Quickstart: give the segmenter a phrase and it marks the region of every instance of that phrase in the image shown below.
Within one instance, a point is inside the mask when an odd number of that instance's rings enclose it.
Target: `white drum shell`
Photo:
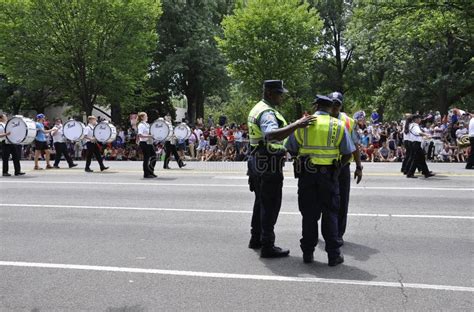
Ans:
[[[166,141],[170,139],[173,134],[173,128],[172,124],[167,121],[163,120],[155,120],[150,127],[150,133],[156,141]]]
[[[97,141],[103,143],[108,143],[112,142],[116,139],[117,133],[116,128],[114,125],[107,122],[100,122],[94,127],[93,134]]]
[[[28,118],[21,116],[15,116],[6,123],[5,132],[10,132],[10,135],[7,136],[8,141],[13,144],[29,145],[34,141],[37,133],[36,127],[36,123],[32,120]]]
[[[63,126],[63,134],[66,139],[74,142],[82,140],[84,136],[85,125],[81,122],[74,120],[68,120]]]
[[[181,124],[175,127],[174,132],[175,135],[178,140],[188,140],[192,133],[190,128],[187,124],[183,123],[181,123]]]
[[[4,134],[5,132],[5,126],[2,124],[0,124],[0,134]],[[6,141],[4,140],[7,138],[3,137],[0,137],[0,142]]]

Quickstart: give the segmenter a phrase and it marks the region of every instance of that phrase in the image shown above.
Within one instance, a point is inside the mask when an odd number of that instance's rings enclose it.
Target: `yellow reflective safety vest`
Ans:
[[[312,164],[319,165],[332,165],[334,160],[339,159],[340,155],[339,147],[342,141],[344,133],[344,124],[339,119],[326,115],[314,115],[318,117],[315,122],[307,127],[302,129],[298,129],[295,133],[295,138],[300,147],[298,154],[301,156],[308,156]]]
[[[350,117],[344,113],[340,113],[339,117],[342,122],[343,122],[345,127],[348,131],[348,132],[351,136],[351,140],[352,138],[352,134],[354,130],[355,126],[355,120]],[[353,154],[349,160],[349,162],[355,161],[354,160]],[[357,146],[356,147],[357,149]]]
[[[249,135],[249,139],[251,147],[256,147],[262,142],[264,146],[270,147],[273,151],[286,151],[285,144],[286,140],[282,141],[270,142],[272,143],[267,142],[263,133],[260,128],[260,118],[263,113],[267,111],[270,111],[274,113],[277,119],[280,128],[287,126],[287,123],[283,116],[276,110],[266,103],[266,101],[262,100],[255,105],[250,112],[248,117]]]

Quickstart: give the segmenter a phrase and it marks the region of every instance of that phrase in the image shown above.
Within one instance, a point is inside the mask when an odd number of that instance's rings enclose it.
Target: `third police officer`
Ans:
[[[333,92],[327,96],[333,101],[332,117],[337,118],[341,121],[349,134],[356,148],[352,154],[351,161],[354,160],[356,164],[356,169],[354,173],[354,178],[357,178],[357,184],[361,181],[363,168],[361,163],[360,154],[358,147],[359,141],[358,128],[356,123],[353,119],[343,112],[343,95],[339,92]],[[350,160],[346,165],[340,168],[339,180],[340,200],[340,205],[338,221],[338,236],[341,243],[344,244],[343,236],[345,233],[347,223],[348,209],[349,205],[350,185],[351,178],[350,169]]]
[[[344,261],[340,248],[342,244],[339,239],[338,226],[339,198],[339,170],[346,165],[355,149],[354,145],[342,122],[330,116],[334,102],[328,97],[318,95],[312,104],[317,104],[316,121],[306,128],[297,130],[289,139],[286,145],[290,152],[298,155],[298,164],[296,172],[299,179],[298,184],[298,201],[299,209],[302,215],[302,237],[300,241],[300,245],[303,252],[303,259],[306,264],[314,261],[313,253],[318,242],[318,221],[322,214],[322,234],[325,241],[325,249],[328,254],[328,266],[336,266]]]
[[[310,116],[304,117],[289,125],[284,118],[275,108],[282,104],[284,94],[288,92],[284,87],[282,80],[265,80],[263,86],[263,99],[254,106],[248,115],[249,134],[251,153],[248,164],[248,170],[250,190],[255,193],[255,198],[251,226],[251,237],[248,248],[257,249],[261,247],[261,257],[268,258],[286,257],[290,251],[275,246],[275,236],[274,229],[281,206],[283,181],[283,167],[286,155],[286,150],[283,143],[289,135],[299,128],[303,128],[309,125],[314,118]]]

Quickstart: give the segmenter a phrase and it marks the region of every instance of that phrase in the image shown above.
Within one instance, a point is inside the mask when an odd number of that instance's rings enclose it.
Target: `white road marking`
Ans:
[[[224,210],[202,209],[193,209],[161,208],[139,207],[109,206],[90,206],[68,205],[56,205],[34,204],[23,204],[11,203],[13,204],[0,203],[0,207],[13,207],[36,208],[48,208],[71,209],[88,209],[111,210],[121,210],[144,211],[160,211],[183,212],[208,213],[220,213],[243,214],[252,214],[252,211],[248,210]],[[474,216],[435,215],[403,214],[384,214],[362,213],[349,213],[349,216],[362,217],[377,217],[400,218],[410,218],[455,219],[460,219],[473,220]],[[300,215],[300,212],[291,212],[281,211],[279,215]]]
[[[362,286],[385,287],[400,288],[400,287],[416,289],[438,290],[462,292],[474,292],[474,287],[412,283],[388,282],[367,281],[336,279],[317,278],[303,277],[295,277],[272,275],[235,274],[231,273],[202,272],[196,271],[168,270],[120,267],[104,266],[83,265],[67,264],[45,263],[8,261],[0,261],[0,266],[9,267],[23,267],[30,268],[53,269],[79,270],[90,271],[114,272],[148,274],[193,277],[229,279],[251,280],[268,281],[289,282],[312,283],[317,283],[336,284]]]
[[[160,186],[180,186],[203,187],[241,187],[248,188],[248,184],[218,184],[196,183],[182,183],[138,182],[108,182],[86,181],[52,181],[30,180],[0,180],[0,183],[7,184],[35,184],[39,185],[48,184],[81,185],[95,185],[112,186],[116,185],[139,186],[151,186],[155,187]],[[474,192],[474,188],[446,187],[401,187],[367,186],[351,186],[351,189],[360,190],[405,190],[418,191],[422,190],[433,191],[470,191]],[[284,188],[297,188],[297,185],[284,185]]]

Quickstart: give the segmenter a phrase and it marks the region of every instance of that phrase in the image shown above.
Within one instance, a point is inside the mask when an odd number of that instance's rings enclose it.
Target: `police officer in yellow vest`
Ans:
[[[263,86],[263,99],[254,106],[248,115],[249,136],[251,148],[248,164],[248,170],[250,190],[255,193],[255,198],[251,226],[251,237],[248,248],[256,249],[261,248],[261,257],[268,258],[284,257],[289,254],[289,250],[276,247],[274,229],[281,206],[283,181],[283,175],[282,168],[284,164],[286,153],[284,142],[289,135],[299,128],[303,128],[309,125],[315,117],[309,116],[305,117],[289,125],[284,118],[275,108],[282,103],[284,93],[288,92],[283,86],[283,80],[265,80]]]
[[[318,95],[313,103],[319,105],[314,115],[318,119],[305,129],[299,129],[291,136],[286,144],[289,151],[293,154],[297,154],[300,163],[298,175],[298,201],[299,209],[302,215],[302,237],[300,241],[300,245],[303,252],[303,259],[306,264],[314,261],[313,253],[318,241],[318,221],[322,215],[322,234],[325,241],[325,249],[328,255],[328,266],[335,266],[345,261],[340,250],[341,244],[338,237],[339,184],[338,186],[339,169],[346,164],[355,148],[342,122],[330,116],[333,104],[332,100],[325,96]]]
[[[358,184],[362,178],[362,172],[363,168],[360,157],[360,152],[358,148],[359,142],[360,140],[357,129],[358,127],[356,122],[342,111],[343,105],[343,95],[339,92],[333,92],[327,96],[333,101],[332,117],[337,118],[343,123],[347,131],[348,131],[356,149],[352,154],[351,160],[354,160],[356,164],[356,169],[354,173],[354,178],[357,179],[356,183]],[[338,221],[338,237],[342,244],[344,244],[343,236],[346,230],[349,201],[350,187],[351,176],[350,171],[350,160],[345,166],[340,169],[339,179],[340,201],[340,205]]]

